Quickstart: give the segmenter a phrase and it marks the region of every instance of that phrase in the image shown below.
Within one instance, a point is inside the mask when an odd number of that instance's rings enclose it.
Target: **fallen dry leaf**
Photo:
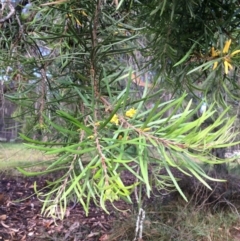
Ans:
[[[99,241],[107,241],[109,239],[109,235],[107,234],[102,235],[99,239]]]
[[[5,224],[5,223],[1,221],[2,222],[0,222],[3,227],[7,228],[11,227]]]
[[[87,234],[87,238],[91,238],[99,235],[99,232],[93,232],[88,235]]]
[[[0,220],[6,220],[7,219],[7,215],[3,214],[5,215],[0,215]]]

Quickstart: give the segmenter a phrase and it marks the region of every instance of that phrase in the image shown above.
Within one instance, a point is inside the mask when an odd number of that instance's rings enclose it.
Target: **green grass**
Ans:
[[[5,170],[13,168],[19,166],[23,166],[36,163],[37,162],[42,162],[50,159],[53,156],[47,156],[42,152],[37,150],[33,150],[28,148],[23,144],[19,143],[0,143],[0,170]]]
[[[238,213],[234,210],[229,209],[216,212],[213,213],[206,209],[199,209],[196,205],[190,204],[184,204],[180,202],[176,202],[170,206],[163,206],[162,208],[159,202],[159,207],[153,210],[149,207],[145,207],[146,215],[143,225],[143,240],[146,241],[235,241],[240,240],[240,221]],[[131,215],[124,220],[126,221],[116,222],[110,235],[108,241],[129,241],[134,239],[135,233],[135,226],[137,215]]]

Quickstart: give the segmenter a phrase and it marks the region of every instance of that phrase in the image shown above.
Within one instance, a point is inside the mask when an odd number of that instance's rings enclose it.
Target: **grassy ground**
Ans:
[[[7,170],[13,168],[17,166],[23,166],[31,164],[33,164],[36,162],[40,162],[45,161],[53,157],[44,155],[44,153],[40,151],[36,150],[32,150],[20,143],[1,143],[0,141],[0,170]]]

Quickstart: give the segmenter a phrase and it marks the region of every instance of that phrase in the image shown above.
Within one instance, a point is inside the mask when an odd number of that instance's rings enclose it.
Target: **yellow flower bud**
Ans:
[[[213,69],[213,70],[217,68],[218,64],[218,62],[214,62]]]
[[[83,14],[81,15],[88,16],[84,10],[79,11]]]
[[[231,38],[229,41],[228,39],[225,43],[225,45],[223,49],[223,54],[224,54],[228,53],[230,45],[231,45]]]
[[[100,126],[100,122],[96,122],[95,125],[96,126]]]
[[[126,117],[132,118],[136,113],[136,109],[132,108],[130,110],[126,111],[125,116],[126,114]]]
[[[145,132],[151,130],[151,128],[145,128],[141,130]]]
[[[229,69],[233,69],[233,66],[226,60],[225,59],[224,64],[225,74],[228,74],[229,70]]]
[[[110,121],[112,123],[118,125],[119,124],[119,120],[117,115],[115,113],[114,115]]]
[[[231,56],[233,56],[239,53],[240,53],[240,50],[238,50],[234,51],[232,54],[231,52]]]

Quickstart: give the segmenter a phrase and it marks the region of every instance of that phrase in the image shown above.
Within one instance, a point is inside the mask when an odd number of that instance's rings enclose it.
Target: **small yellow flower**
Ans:
[[[240,53],[240,50],[235,50],[234,52],[230,53],[229,54],[229,50],[231,43],[232,40],[230,39],[226,41],[224,46],[222,50],[222,54],[224,54],[224,55],[221,59],[223,62],[225,75],[226,74],[230,73],[228,72],[233,69],[233,67],[231,63],[231,57],[232,57],[237,54]],[[211,50],[211,56],[214,57],[218,57],[220,56],[220,52],[214,49],[214,47],[212,47]],[[218,64],[217,60],[213,65],[213,70],[217,68]]]
[[[78,26],[82,26],[82,25],[78,19],[75,17],[71,15],[73,14],[69,14],[66,16],[70,19],[75,20]]]
[[[90,139],[94,139],[94,137],[95,136],[91,135],[86,138]]]
[[[135,115],[137,111],[135,110],[137,109],[132,108],[130,109],[127,111],[126,110],[125,116],[131,118]]]
[[[117,115],[115,113],[114,115],[110,121],[110,122],[115,124],[118,125],[119,124],[119,120]]]
[[[95,123],[95,126],[100,126],[100,122],[99,121]]]
[[[220,54],[219,50],[215,50],[213,46],[211,49],[211,57],[218,57]]]

